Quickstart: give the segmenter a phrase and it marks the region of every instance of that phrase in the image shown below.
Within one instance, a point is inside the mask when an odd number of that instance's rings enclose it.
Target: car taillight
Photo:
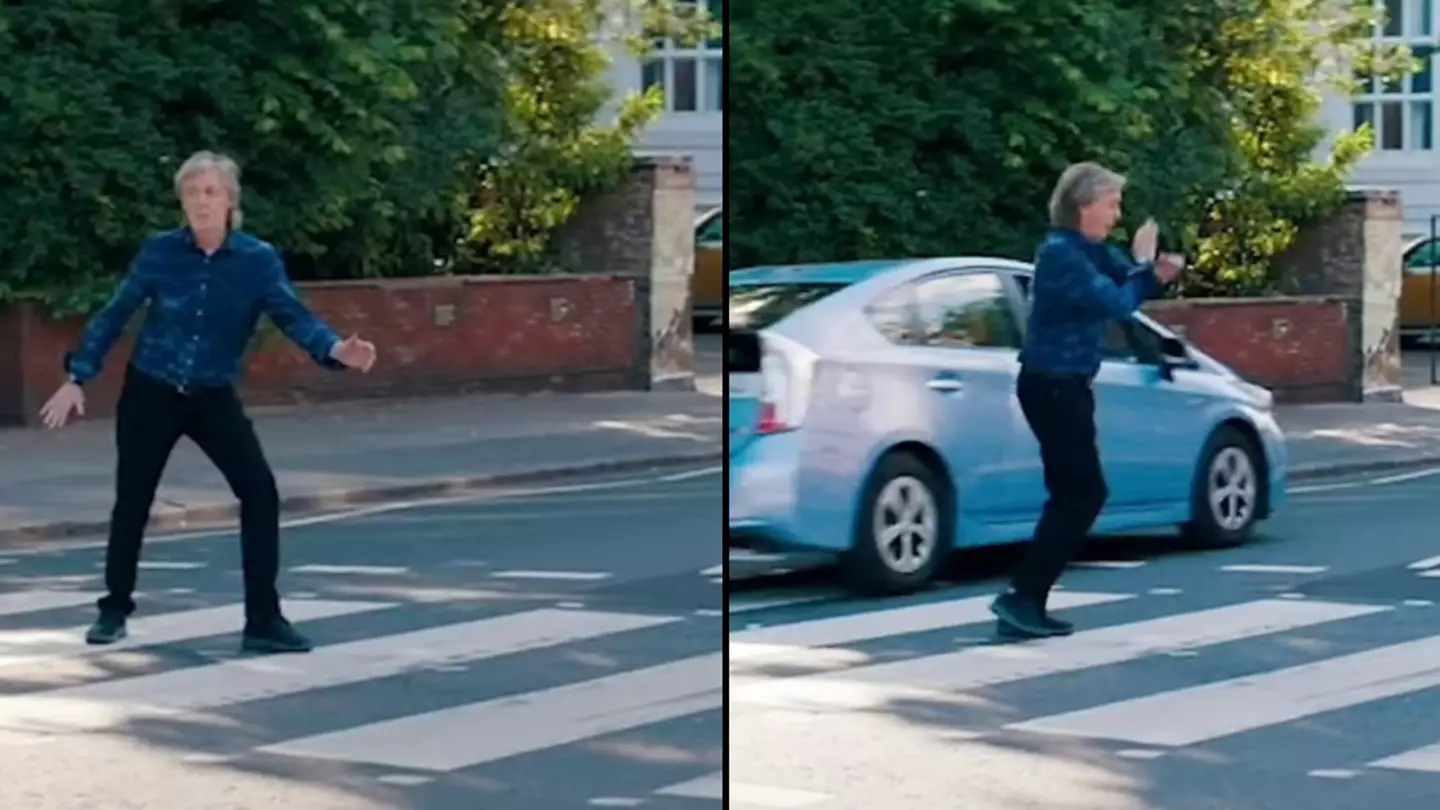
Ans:
[[[757,419],[755,429],[758,434],[765,435],[792,431],[800,427],[806,410],[816,356],[806,348],[786,338],[768,334],[762,336],[763,344],[761,360],[761,387]]]

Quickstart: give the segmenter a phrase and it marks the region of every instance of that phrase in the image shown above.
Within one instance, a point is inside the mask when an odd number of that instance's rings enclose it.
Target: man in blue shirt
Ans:
[[[1119,219],[1124,178],[1096,164],[1082,163],[1069,167],[1060,177],[1049,204],[1052,229],[1038,250],[1031,293],[1032,304],[1017,386],[1018,400],[1039,445],[1049,497],[1025,557],[1012,578],[1011,587],[991,604],[1004,634],[1036,637],[1069,634],[1074,627],[1047,615],[1048,594],[1088,534],[1108,496],[1098,451],[1092,382],[1099,369],[1109,321],[1127,321],[1143,302],[1182,270],[1183,259],[1170,253],[1156,258],[1158,228],[1151,219],[1134,235],[1132,265],[1108,250],[1105,241]]]
[[[116,500],[112,513],[106,563],[107,594],[98,602],[99,617],[86,636],[91,644],[108,644],[125,637],[127,618],[136,608],[133,600],[143,536],[162,473],[180,436],[189,436],[219,469],[241,503],[241,537],[246,610],[241,646],[252,652],[305,652],[312,645],[283,618],[277,587],[279,560],[279,502],[276,481],[235,388],[246,347],[263,312],[319,364],[328,368],[369,370],[375,361],[375,346],[354,336],[343,340],[309,311],[291,286],[278,253],[272,246],[241,230],[239,170],[230,158],[202,151],[183,163],[174,180],[187,225],[149,238],[109,303],[89,321],[76,349],[64,359],[68,380],[42,408],[42,419],[51,429],[63,426],[73,413],[83,414],[83,384],[99,373],[103,360],[140,304],[148,303],[147,316],[134,348],[116,413],[118,459]]]

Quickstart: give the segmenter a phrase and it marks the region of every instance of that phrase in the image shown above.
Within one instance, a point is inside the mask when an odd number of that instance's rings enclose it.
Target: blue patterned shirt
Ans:
[[[131,355],[132,366],[179,388],[231,386],[237,381],[245,352],[262,314],[268,315],[290,339],[326,368],[343,369],[344,365],[328,356],[340,337],[306,307],[289,281],[278,252],[271,245],[245,232],[232,232],[217,252],[206,257],[187,227],[157,234],[145,243],[111,300],[89,322],[76,349],[66,355],[65,370],[80,383],[98,375],[104,359],[137,308],[148,302],[147,314]]]
[[[1076,232],[1059,228],[1050,232],[1040,247],[1035,264],[1027,338],[1019,359],[1027,367],[1049,372],[1093,376],[1099,371],[1109,321],[1126,319],[1160,288],[1151,263],[1130,264],[1103,244],[1091,242]]]

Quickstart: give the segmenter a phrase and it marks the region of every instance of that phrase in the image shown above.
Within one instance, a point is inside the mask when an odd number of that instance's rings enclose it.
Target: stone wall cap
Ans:
[[[1392,202],[1399,203],[1401,195],[1400,189],[1391,187],[1355,186],[1346,189],[1346,198],[1350,201],[1369,201]]]
[[[427,276],[295,282],[301,290],[362,289],[370,288],[392,290],[450,288],[473,284],[553,284],[557,282],[576,283],[604,283],[621,280],[629,281],[634,279],[619,273],[561,274],[518,274]]]

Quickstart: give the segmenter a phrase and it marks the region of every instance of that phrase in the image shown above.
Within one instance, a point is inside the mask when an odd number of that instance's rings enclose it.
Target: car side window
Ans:
[[[1130,319],[1125,321],[1113,320],[1108,322],[1105,340],[1102,346],[1103,359],[1137,363],[1155,362],[1162,354],[1162,337],[1138,319]]]
[[[1430,276],[1432,265],[1437,265],[1436,273],[1440,275],[1440,241],[1434,240],[1428,240],[1413,247],[1405,259],[1405,274]]]
[[[695,235],[695,243],[700,244],[706,244],[723,242],[724,236],[724,218],[723,213],[716,213],[711,219],[707,221]]]
[[[1020,349],[1022,342],[1021,331],[1004,283],[998,274],[986,272],[973,272],[946,275],[921,281],[914,288],[919,333],[917,342],[923,345],[947,348],[991,348]]]
[[[866,315],[874,328],[890,342],[900,345],[920,345],[913,284],[903,284],[880,295],[865,308]]]

